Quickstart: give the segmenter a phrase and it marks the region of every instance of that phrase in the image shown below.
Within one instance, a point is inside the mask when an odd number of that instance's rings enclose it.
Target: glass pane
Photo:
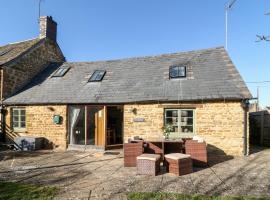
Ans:
[[[186,72],[184,65],[183,67],[179,67],[179,75],[180,77],[184,77],[187,75],[185,74]]]
[[[70,125],[69,123],[70,129],[70,144],[77,144],[84,145],[85,143],[85,110],[84,106],[71,106],[69,110],[69,117]]]
[[[18,122],[19,121],[19,117],[17,116],[13,116],[13,122]]]
[[[96,80],[101,80],[103,75],[103,73],[101,72],[99,72],[96,77]]]
[[[18,127],[18,122],[13,122],[13,127],[16,128]]]
[[[184,117],[193,117],[193,111],[191,110],[182,110],[181,112],[181,116]]]
[[[185,126],[188,125],[193,125],[193,118],[182,117],[181,120],[181,125]]]
[[[53,77],[60,77],[64,76],[66,72],[71,68],[69,67],[60,67],[53,75]]]
[[[24,122],[25,122],[25,116],[21,116],[21,121]]]
[[[172,116],[174,117],[178,117],[178,110],[174,110],[173,112],[172,110]]]
[[[176,67],[171,67],[170,70],[170,76],[171,78],[175,78],[178,77],[178,68]]]
[[[96,72],[95,71],[93,75],[92,75],[90,79],[91,81],[95,81],[97,79],[98,73]]]
[[[19,112],[17,109],[13,109],[13,115],[18,115],[19,113]]]
[[[178,127],[179,126],[173,126],[173,131],[171,132],[179,132]]]
[[[165,121],[166,126],[167,125],[172,124],[172,118],[166,118]]]
[[[21,115],[25,115],[25,109],[21,109],[20,112]]]
[[[178,117],[178,110],[167,110],[166,113],[166,117]]]
[[[178,118],[166,118],[166,125],[171,125],[178,126]]]
[[[191,125],[192,127],[193,123],[193,118],[187,118],[187,125]]]
[[[21,128],[25,128],[25,122],[21,122]]]
[[[102,70],[96,70],[92,75],[89,80],[90,81],[101,81],[103,77],[104,76],[106,71]]]
[[[172,111],[171,110],[167,110],[166,113],[166,117],[172,117]]]
[[[90,105],[87,109],[87,138],[86,138],[88,146],[89,145],[95,145],[95,132],[99,130],[96,129],[98,125],[97,123],[99,122],[96,120],[98,120],[100,108],[96,107],[90,107]]]
[[[181,128],[181,132],[184,133],[193,133],[193,127],[191,126],[182,126]]]

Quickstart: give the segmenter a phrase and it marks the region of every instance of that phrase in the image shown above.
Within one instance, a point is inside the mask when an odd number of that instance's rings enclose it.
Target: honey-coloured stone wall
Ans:
[[[188,108],[191,108],[195,109],[195,135],[201,136],[207,142],[209,151],[215,154],[219,154],[237,156],[243,155],[244,147],[244,138],[245,122],[244,118],[246,113],[241,102],[223,102],[209,102],[189,104]],[[124,140],[126,143],[130,137],[139,136],[146,140],[155,140],[163,137],[162,127],[164,126],[164,112],[165,108],[170,108],[170,106],[161,104],[130,104],[124,106]],[[170,104],[172,108],[187,108],[187,105],[183,104]],[[142,122],[136,122],[136,119],[140,119]],[[137,112],[134,114],[134,109]]]
[[[8,112],[6,116],[6,132],[7,136],[11,139],[17,136],[36,136],[43,137],[46,139],[45,143],[47,147],[54,148],[60,150],[65,150],[67,147],[67,107],[66,105],[50,105],[42,106],[36,105],[38,106],[25,106],[26,112],[26,126],[25,130],[18,132],[14,131],[12,127],[11,118],[11,113],[12,107],[8,107]],[[60,115],[62,119],[61,124],[55,124],[53,121],[53,115]]]

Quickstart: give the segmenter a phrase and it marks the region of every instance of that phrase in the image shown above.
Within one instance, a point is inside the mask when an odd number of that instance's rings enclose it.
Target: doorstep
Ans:
[[[105,150],[105,148],[103,147],[101,147],[93,145],[73,145],[69,144],[67,150],[68,151],[94,151],[92,150],[97,151],[104,152]]]

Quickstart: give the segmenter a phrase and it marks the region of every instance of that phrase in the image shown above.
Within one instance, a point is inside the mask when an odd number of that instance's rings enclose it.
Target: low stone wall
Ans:
[[[55,148],[59,150],[65,150],[67,147],[67,106],[63,105],[47,105],[45,106],[26,106],[26,127],[25,131],[19,132],[15,132],[12,130],[11,117],[11,111],[12,107],[8,107],[8,113],[6,117],[6,129],[8,137],[13,138],[17,136],[37,136],[44,137],[47,141],[46,140],[47,147],[51,147]],[[61,124],[55,124],[53,121],[53,115],[60,115],[63,119]]]
[[[243,155],[244,148],[243,143],[244,130],[245,126],[244,120],[245,112],[240,102],[207,102],[203,103],[197,104],[196,103],[187,105],[183,104],[170,104],[172,108],[178,107],[179,108],[195,108],[195,134],[204,138],[208,144],[208,149],[210,153],[237,156]],[[133,104],[124,106],[124,140],[126,141],[134,136],[139,136],[146,140],[159,139],[163,137],[162,127],[164,126],[164,108],[170,108],[170,106],[161,104]],[[135,118],[145,120],[142,122],[134,122]],[[131,111],[136,107],[136,115]]]

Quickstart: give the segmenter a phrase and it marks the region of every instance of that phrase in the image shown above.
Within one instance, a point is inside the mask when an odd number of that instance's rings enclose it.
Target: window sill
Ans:
[[[197,135],[194,133],[172,133],[169,135],[169,139],[176,139],[189,138],[193,138],[191,137],[195,136]]]
[[[25,133],[26,131],[26,129],[13,129],[13,132],[20,133]]]

